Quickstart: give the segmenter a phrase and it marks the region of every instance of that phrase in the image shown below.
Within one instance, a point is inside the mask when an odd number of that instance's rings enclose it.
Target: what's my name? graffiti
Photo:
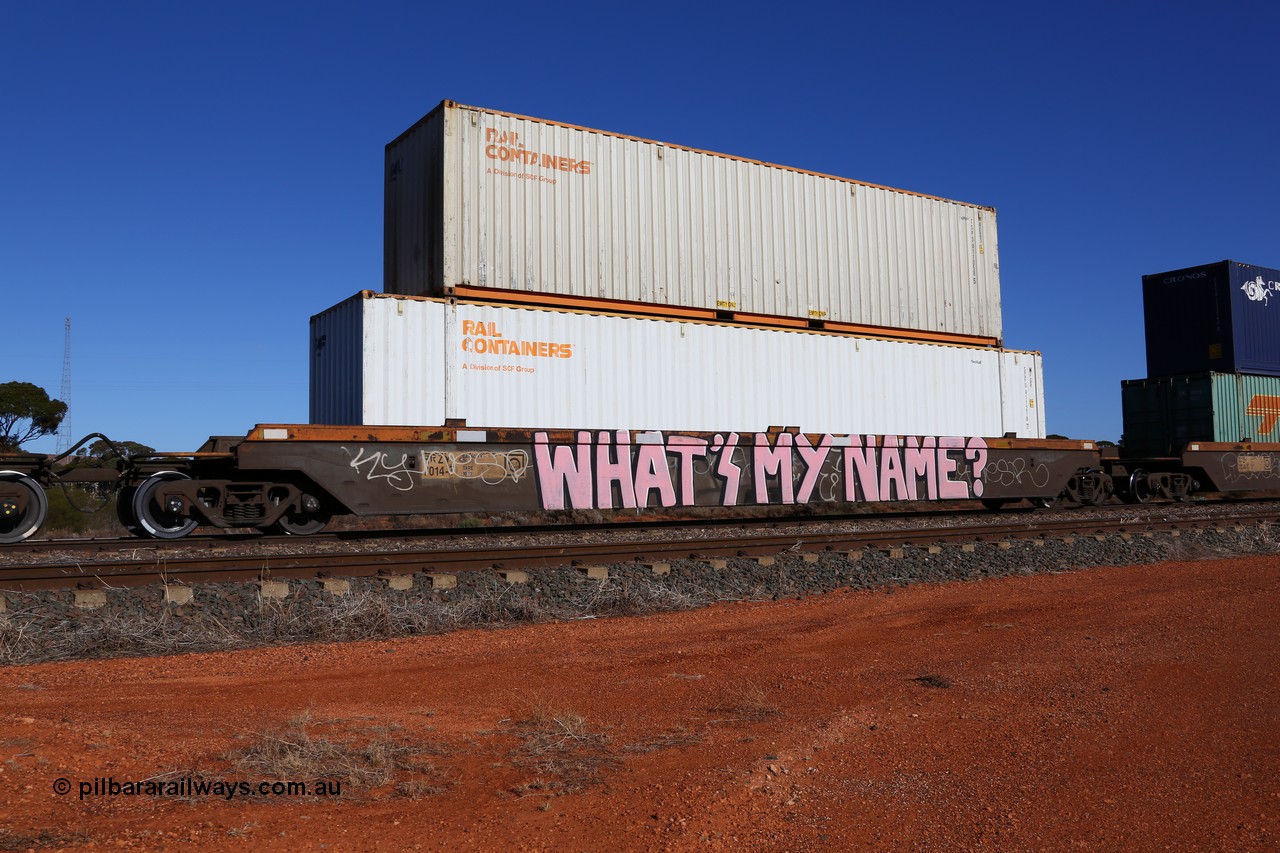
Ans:
[[[981,498],[984,491],[982,476],[988,454],[986,441],[977,437],[823,435],[813,438],[804,434],[724,433],[707,437],[672,434],[579,431],[573,443],[552,444],[545,432],[534,435],[534,468],[543,509],[588,509],[795,504],[819,501],[872,502],[902,500],[936,500]]]

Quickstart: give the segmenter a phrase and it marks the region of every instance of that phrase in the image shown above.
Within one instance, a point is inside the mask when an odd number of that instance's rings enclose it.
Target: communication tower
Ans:
[[[71,440],[71,317],[66,317],[65,322],[64,357],[61,384],[59,399],[67,405],[67,411],[59,427],[56,449],[56,453],[61,454],[70,448]]]

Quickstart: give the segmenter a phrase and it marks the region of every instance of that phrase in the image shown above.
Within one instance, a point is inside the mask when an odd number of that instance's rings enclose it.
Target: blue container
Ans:
[[[1224,260],[1217,263],[1143,276],[1143,290],[1148,377],[1166,377],[1209,372],[1280,376],[1280,271]]]

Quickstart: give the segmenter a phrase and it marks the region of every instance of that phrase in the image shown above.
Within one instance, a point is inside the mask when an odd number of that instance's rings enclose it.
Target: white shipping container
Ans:
[[[380,295],[365,291],[312,318],[311,422],[326,424],[437,426],[452,418],[482,427],[760,431],[772,426],[798,426],[807,432],[1044,437],[1043,378],[1039,353],[698,322],[641,318]]]
[[[388,293],[439,297],[459,288],[488,288],[574,300],[605,299],[918,331],[934,337],[957,336],[997,342],[1002,336],[995,210],[988,208],[744,159],[445,101],[386,148],[384,287]]]

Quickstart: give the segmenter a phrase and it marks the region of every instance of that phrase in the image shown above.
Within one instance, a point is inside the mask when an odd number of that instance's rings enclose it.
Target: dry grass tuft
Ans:
[[[403,781],[396,784],[396,795],[410,799],[415,799],[442,794],[446,792],[452,787],[453,783],[442,770],[431,765],[425,765],[421,771],[438,777],[438,781],[431,781],[427,779],[418,779]]]
[[[530,596],[527,591],[494,579],[447,600],[407,595],[391,595],[380,589],[355,589],[351,594],[322,600],[294,595],[285,600],[259,599],[227,609],[217,607],[180,614],[167,605],[140,610],[135,603],[69,615],[50,610],[39,594],[7,592],[8,609],[0,612],[0,666],[60,660],[237,649],[254,646],[315,641],[330,642],[438,634],[469,626],[543,622],[581,617],[678,611],[701,607],[719,597],[699,584],[671,579],[633,578],[572,586],[555,597]]]
[[[543,703],[536,703],[519,719],[512,724],[513,732],[521,741],[510,756],[513,765],[536,772],[535,779],[511,789],[518,797],[544,793],[552,796],[576,792],[600,784],[604,772],[615,767],[618,763],[606,734],[592,730],[583,716],[572,711],[553,708]]]
[[[742,681],[731,685],[726,689],[723,699],[709,708],[710,712],[727,717],[713,722],[759,722],[782,714],[781,709],[771,701],[765,689],[754,682]]]
[[[322,727],[334,727],[340,720],[327,723],[315,722],[305,713],[291,719],[282,727],[251,734],[249,745],[224,756],[237,771],[262,777],[293,781],[338,780],[355,790],[366,791],[397,782],[397,793],[413,797],[446,791],[453,784],[446,772],[423,757],[446,752],[440,745],[412,742],[404,735],[385,727],[374,727],[357,732],[350,739],[335,739],[317,732]],[[397,779],[401,776],[412,776],[408,779]]]
[[[666,732],[639,740],[624,747],[624,751],[641,754],[658,751],[665,749],[691,745],[702,742],[705,737],[701,734],[690,730],[682,726],[677,726]]]
[[[0,665],[14,665],[41,661],[112,657],[131,654],[168,654],[240,647],[247,643],[216,621],[198,627],[184,624],[173,618],[169,612],[163,610],[156,613],[140,614],[121,614],[109,611],[97,612],[86,618],[59,621],[18,619],[15,615],[0,614]]]
[[[70,832],[50,829],[37,829],[25,834],[19,834],[9,829],[0,828],[0,851],[24,851],[49,847],[60,849],[68,849],[90,843],[90,837],[81,831]]]

